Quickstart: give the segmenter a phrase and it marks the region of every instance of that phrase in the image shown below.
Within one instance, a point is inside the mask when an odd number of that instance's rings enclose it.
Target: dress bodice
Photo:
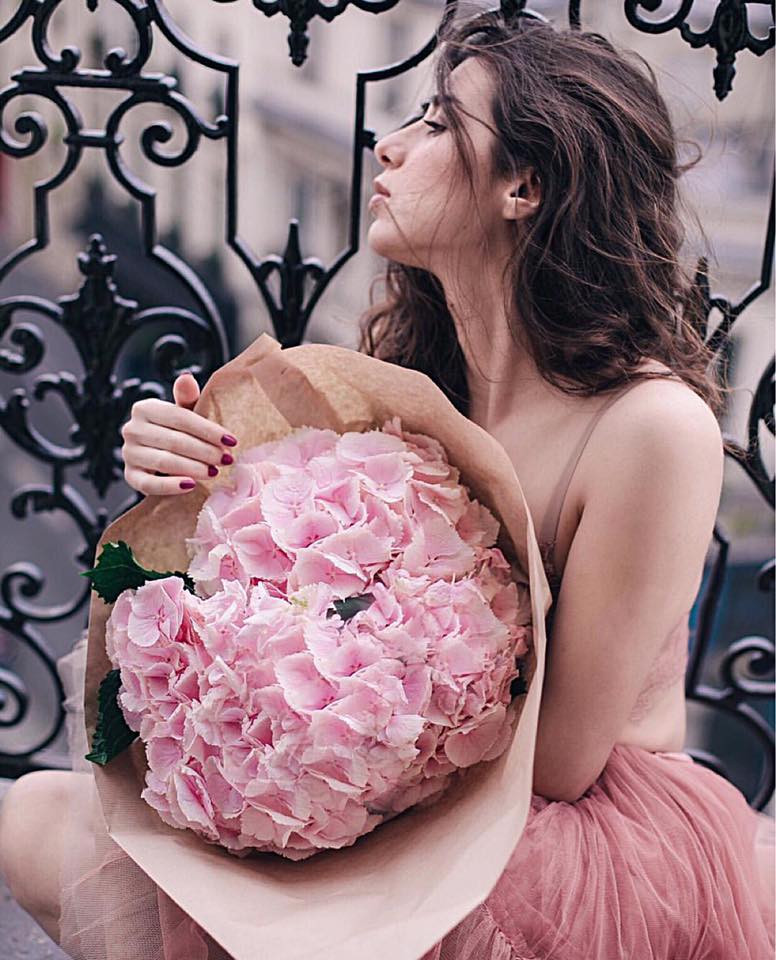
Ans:
[[[687,667],[689,630],[689,613],[686,613],[669,632],[657,653],[628,719],[628,723],[638,723],[648,715],[654,702],[681,677],[685,675]],[[553,599],[553,603],[547,616],[547,635],[549,644],[556,603],[560,587],[560,578],[557,573],[554,561],[554,540],[538,542]]]
[[[575,470],[594,428],[608,408],[627,392],[641,381],[632,379],[623,389],[613,391],[604,401],[588,422],[587,426],[568,459],[565,467],[549,499],[549,504],[536,535],[553,599],[547,620],[547,643],[551,643],[551,630],[561,579],[557,571],[554,554],[563,504]],[[653,703],[686,672],[688,655],[689,613],[685,613],[680,620],[669,632],[655,657],[643,687],[635,703],[628,723],[637,723],[649,715]]]

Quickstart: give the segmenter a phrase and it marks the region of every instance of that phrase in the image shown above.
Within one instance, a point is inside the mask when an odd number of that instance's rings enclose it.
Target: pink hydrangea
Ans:
[[[171,827],[186,828],[242,857],[258,849],[301,860],[324,848],[341,848],[412,805],[434,802],[463,770],[503,754],[513,736],[510,686],[530,645],[530,607],[496,541],[500,525],[486,507],[471,498],[436,439],[404,432],[397,417],[378,430],[342,434],[307,427],[243,453],[232,473],[233,486],[216,489],[203,505],[189,548],[197,595],[187,592],[178,576],[155,580],[119,595],[107,624],[106,651],[122,679],[118,700],[128,724],[144,740],[148,765],[143,797]],[[337,610],[335,602],[358,596],[365,600],[357,612]]]

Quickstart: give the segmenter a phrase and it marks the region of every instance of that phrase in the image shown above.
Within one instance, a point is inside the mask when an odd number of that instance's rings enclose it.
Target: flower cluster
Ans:
[[[179,576],[154,580],[118,596],[106,632],[108,656],[121,675],[120,705],[127,723],[144,740],[148,764],[143,797],[170,826],[189,828],[240,857],[260,849],[300,860],[324,848],[341,848],[412,805],[437,799],[459,771],[502,754],[511,740],[510,684],[519,674],[517,659],[528,651],[530,635],[525,605],[503,553],[495,545],[499,524],[486,508],[471,498],[436,440],[404,432],[396,417],[379,430],[342,434],[308,427],[246,452],[235,466],[232,487],[215,489],[203,506],[189,547],[196,594],[186,591]]]

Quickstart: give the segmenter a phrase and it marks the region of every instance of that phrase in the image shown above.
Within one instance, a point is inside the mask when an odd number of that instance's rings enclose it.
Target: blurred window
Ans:
[[[337,251],[346,245],[348,237],[349,223],[349,201],[350,189],[349,184],[344,181],[332,180],[329,185],[331,237],[332,248]]]
[[[290,205],[291,217],[298,218],[301,228],[308,222],[308,218],[312,220],[314,214],[315,194],[315,180],[313,175],[308,171],[298,169],[289,171],[290,177]]]
[[[386,37],[385,64],[394,64],[407,58],[411,54],[409,30],[404,22],[394,20],[390,22],[384,32]],[[392,112],[399,109],[405,84],[405,75],[401,75],[383,81],[381,85],[381,107],[387,112]]]

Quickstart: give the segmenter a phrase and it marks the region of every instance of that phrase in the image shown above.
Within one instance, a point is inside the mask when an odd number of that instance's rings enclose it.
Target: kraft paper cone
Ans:
[[[474,496],[490,508],[503,527],[499,544],[531,598],[532,646],[525,660],[528,690],[509,706],[518,727],[509,749],[496,760],[476,765],[435,804],[423,810],[412,808],[341,850],[326,850],[297,863],[266,852],[241,859],[187,831],[168,827],[140,797],[146,768],[144,745],[139,739],[104,767],[95,766],[95,777],[109,835],[167,894],[237,960],[417,960],[491,893],[525,827],[532,793],[534,751],[545,665],[545,615],[552,601],[531,518],[518,478],[504,450],[494,438],[460,414],[427,376],[346,349],[327,345],[305,345],[284,350],[266,333],[209,379],[194,410],[217,421],[239,438],[238,452],[306,425],[343,431],[375,428],[397,414],[404,428],[438,438]],[[203,482],[187,496],[148,497],[104,530],[96,552],[108,541],[126,540],[142,566],[158,570],[187,569],[185,538],[193,534],[198,510],[213,487],[229,479]],[[84,706],[89,744],[94,735],[98,685],[111,667],[104,648],[104,627],[111,608],[92,593]]]

